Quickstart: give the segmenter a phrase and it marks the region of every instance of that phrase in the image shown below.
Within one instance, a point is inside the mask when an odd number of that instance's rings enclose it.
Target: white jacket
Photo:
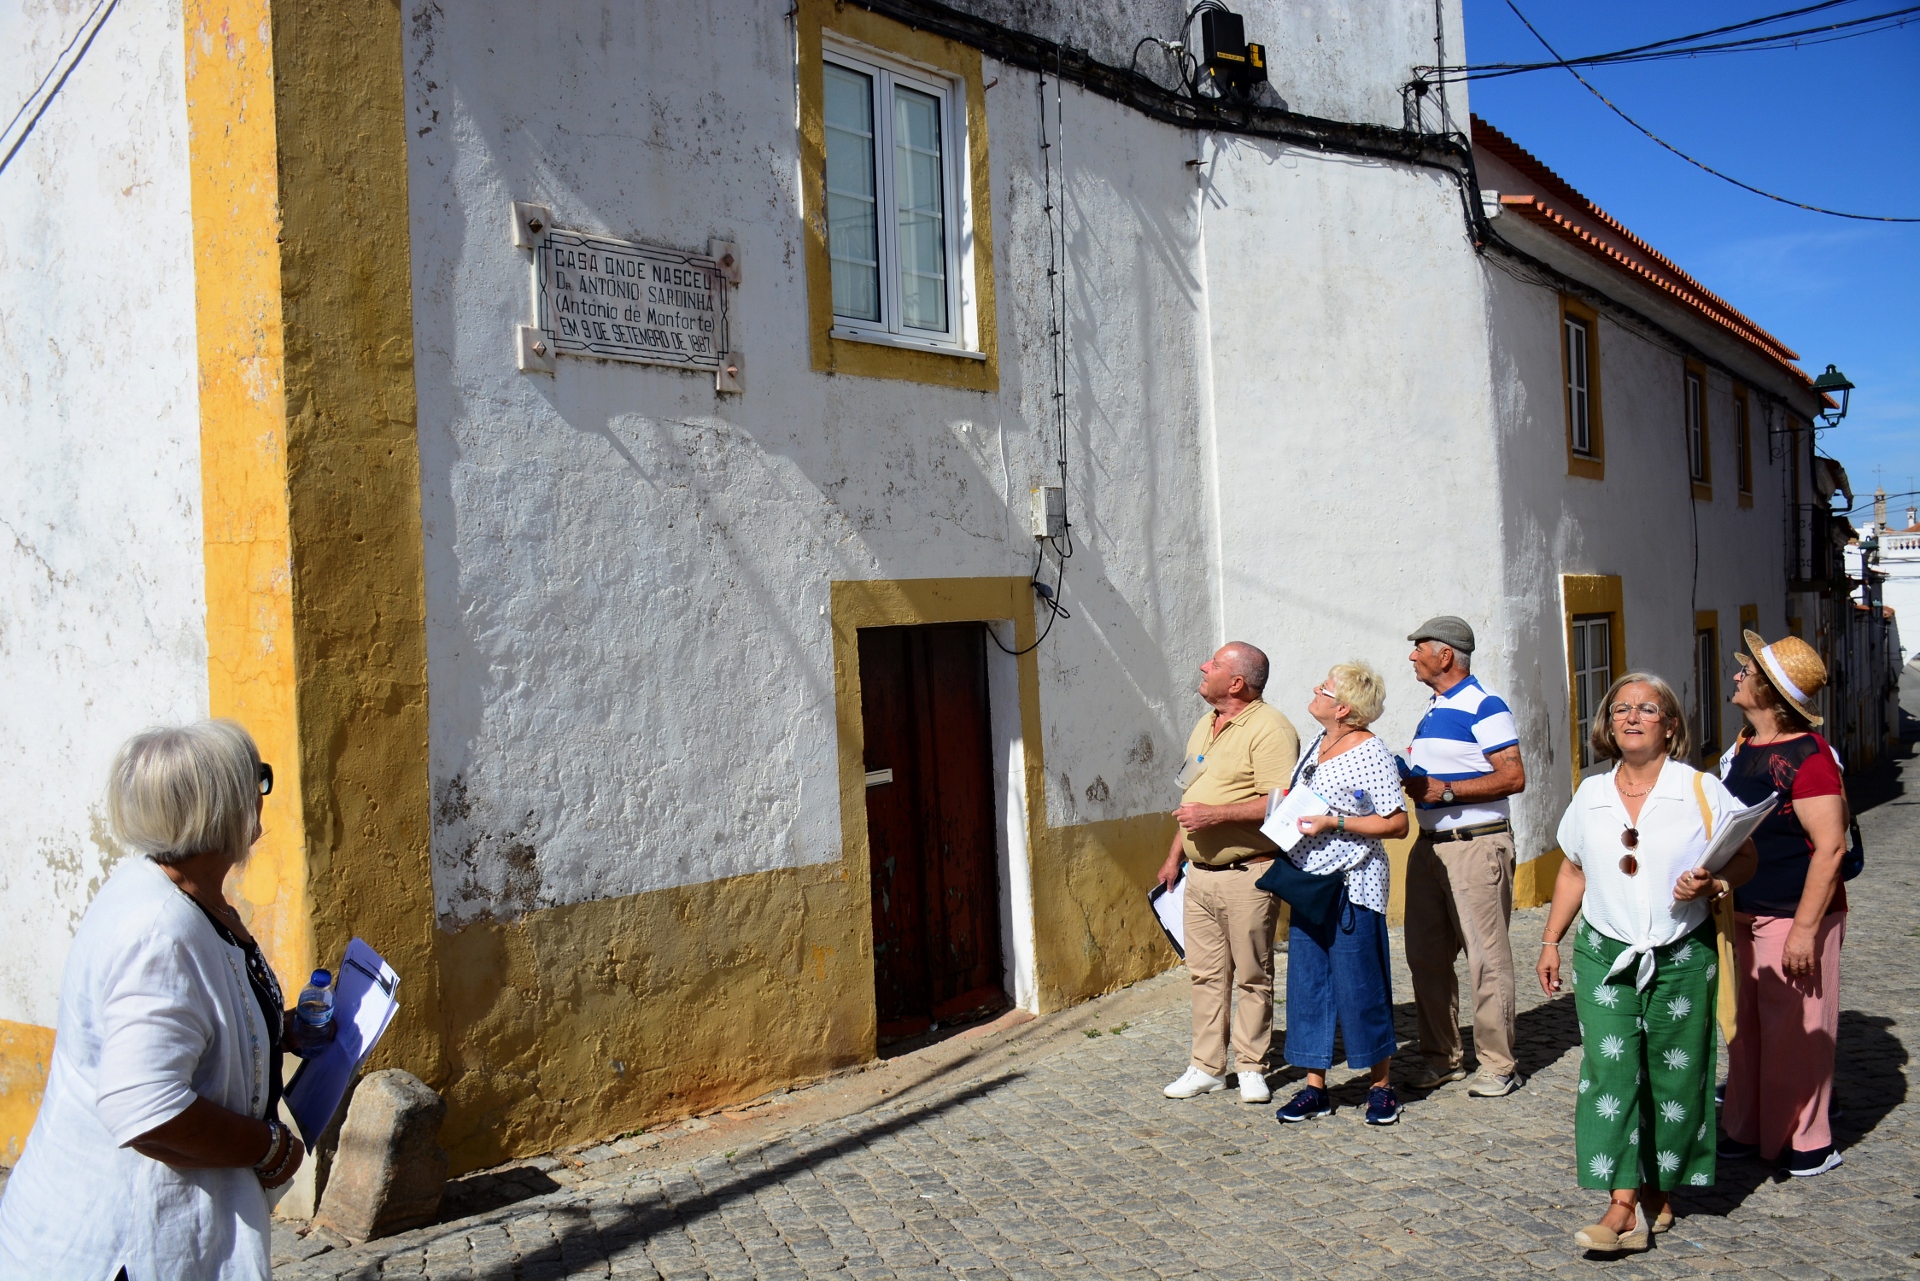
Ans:
[[[264,1117],[276,1028],[269,1028],[246,980],[244,954],[220,938],[200,909],[151,860],[136,856],[121,863],[82,918],[64,969],[54,1050],[43,1104],[0,1204],[0,1278],[39,1281],[109,1281],[124,1266],[131,1281],[194,1277],[233,1281],[269,1278],[269,1210],[266,1194],[251,1168],[177,1170],[123,1146],[183,1111],[197,1095],[235,1112]]]

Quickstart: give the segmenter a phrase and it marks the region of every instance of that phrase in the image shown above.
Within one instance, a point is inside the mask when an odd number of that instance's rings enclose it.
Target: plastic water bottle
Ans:
[[[313,971],[309,985],[300,992],[296,1008],[296,1041],[302,1056],[310,1056],[325,1047],[331,1039],[335,995],[332,974],[323,968]]]

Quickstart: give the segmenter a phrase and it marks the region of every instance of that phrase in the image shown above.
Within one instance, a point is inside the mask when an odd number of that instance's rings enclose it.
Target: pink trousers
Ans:
[[[1816,973],[1805,978],[1789,977],[1781,966],[1792,917],[1737,914],[1736,951],[1740,966],[1736,1035],[1729,1047],[1729,1074],[1721,1121],[1728,1137],[1737,1143],[1757,1144],[1764,1159],[1776,1159],[1785,1148],[1808,1153],[1831,1145],[1829,1118],[1839,1014],[1840,958],[1847,912],[1830,912],[1819,925],[1814,944]]]

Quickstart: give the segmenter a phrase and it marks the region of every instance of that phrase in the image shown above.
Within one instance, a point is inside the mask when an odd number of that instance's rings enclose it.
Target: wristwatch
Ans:
[[[1443,786],[1441,796],[1444,803],[1449,804],[1453,804],[1456,798],[1449,782],[1443,782]]]

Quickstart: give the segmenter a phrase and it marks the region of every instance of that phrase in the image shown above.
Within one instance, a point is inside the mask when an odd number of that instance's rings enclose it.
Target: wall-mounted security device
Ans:
[[[1201,56],[1200,63],[1202,81],[1213,85],[1218,96],[1242,99],[1251,97],[1259,85],[1267,81],[1266,51],[1263,45],[1246,42],[1242,16],[1220,7],[1208,7],[1199,12]]]
[[[1032,534],[1037,539],[1062,539],[1066,532],[1066,508],[1064,487],[1039,487],[1031,490],[1032,506]]]

